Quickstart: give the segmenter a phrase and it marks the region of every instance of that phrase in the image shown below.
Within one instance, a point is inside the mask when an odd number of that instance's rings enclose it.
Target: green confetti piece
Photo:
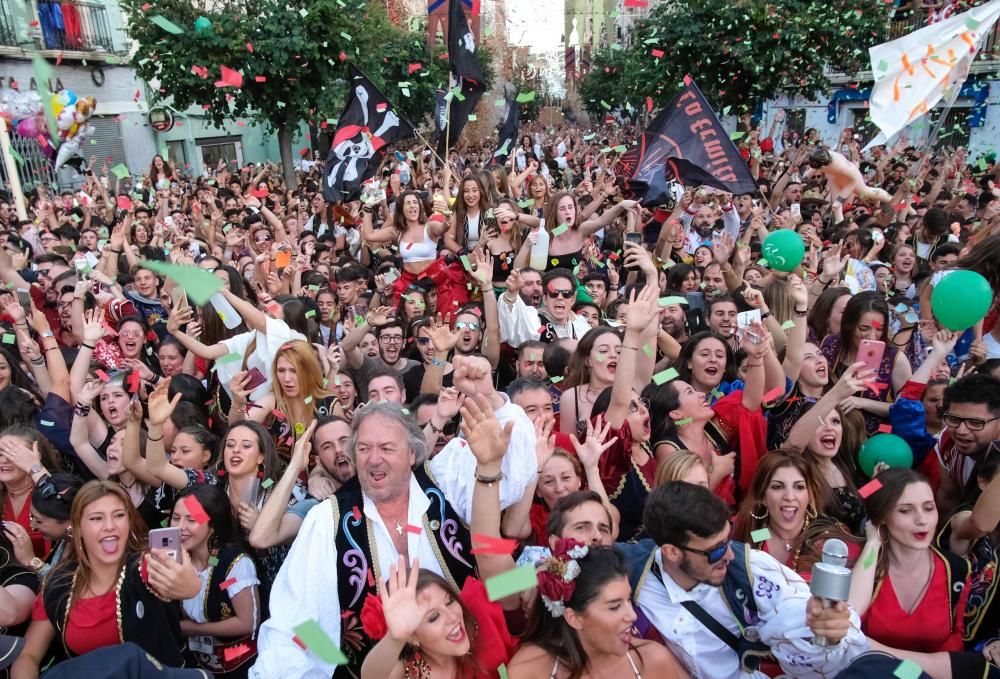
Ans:
[[[677,370],[673,368],[668,368],[653,375],[651,380],[658,386],[675,379],[679,376]]]
[[[112,173],[119,179],[123,179],[129,176],[130,172],[127,166],[123,164],[119,164],[111,168]]]
[[[310,318],[315,317],[317,311],[313,310],[309,310],[303,315],[307,318]]]
[[[321,286],[314,284],[307,286],[309,291],[314,292],[318,292]]]
[[[10,151],[12,157],[18,162],[22,164],[25,162],[23,158],[13,146],[11,146]]]
[[[680,305],[687,305],[688,301],[685,297],[679,296],[665,296],[667,297],[662,297],[658,300],[659,306]]]
[[[556,384],[562,381],[564,377],[560,376],[552,376],[551,378],[550,376],[550,381],[554,384]]]
[[[612,150],[617,153],[622,153],[626,152],[627,148],[625,145],[617,145],[619,146],[615,146]]]
[[[235,362],[242,361],[243,355],[237,352],[233,352],[216,359],[216,364],[225,364]]]
[[[309,13],[308,9],[302,8],[300,10],[299,8],[299,13],[302,18],[305,18]]]
[[[499,679],[509,679],[507,671],[505,664],[501,664],[497,668]]]
[[[467,255],[461,255],[460,259],[463,266],[466,271],[472,271],[471,264]]]
[[[764,267],[768,267],[769,265],[767,260],[763,258],[759,260],[758,260],[757,264],[760,266]]]
[[[169,278],[182,287],[195,304],[202,305],[208,302],[211,297],[223,287],[222,281],[209,271],[192,266],[188,266],[156,261],[144,260],[142,266]]]
[[[518,202],[518,206],[522,208],[526,208],[532,206],[535,202],[531,199],[526,199]]]
[[[274,485],[274,480],[270,478],[267,478],[261,482],[260,487],[265,490],[270,488],[270,487]]]
[[[596,133],[592,133],[585,135],[583,138],[584,141],[590,141],[592,140],[596,137]]]
[[[170,520],[165,518],[161,521],[160,525],[163,529],[164,528],[168,527],[169,521]]]
[[[693,418],[689,417],[678,420],[676,420],[672,423],[676,426],[681,426],[689,424],[693,421]]]
[[[767,540],[772,536],[768,528],[765,527],[754,531],[750,532],[751,541],[755,543],[763,542]]]
[[[485,584],[490,601],[496,601],[537,586],[537,573],[533,564],[528,564],[486,579]]]
[[[610,111],[612,107],[611,106],[610,104],[603,100],[601,100],[600,103],[605,109]]]
[[[307,405],[313,402],[313,398],[312,396],[308,396],[306,397],[305,397],[303,402]]]
[[[522,92],[517,95],[516,100],[517,103],[527,103],[533,101],[535,98],[535,93],[532,89],[532,91]]]
[[[744,137],[746,133],[742,131],[735,131],[730,134],[730,139],[735,141],[740,139]]]
[[[876,67],[878,71],[884,71],[888,70],[889,66],[887,60],[883,59],[882,58]]]
[[[16,335],[11,333],[4,333],[1,341],[5,344],[16,344]]]
[[[477,121],[477,117],[476,114],[469,114],[467,119],[469,120],[467,121],[473,122]]]
[[[401,408],[401,412],[405,415],[409,415],[410,413],[410,411],[409,410],[405,408]]]
[[[337,665],[344,665],[348,664],[348,659],[315,620],[310,620],[293,628],[294,634],[307,649],[325,663]]]
[[[787,330],[791,329],[795,327],[795,322],[791,320],[788,320],[781,324],[781,329],[783,330]]]
[[[648,343],[642,346],[642,350],[647,356],[652,357],[654,356],[654,352],[653,350]]]
[[[923,672],[922,668],[916,662],[907,659],[902,661],[893,672],[894,676],[900,679],[918,679]]]
[[[873,548],[868,554],[865,559],[863,563],[864,568],[869,569],[874,565],[876,558],[876,552]]]
[[[488,38],[489,37],[493,34],[494,30],[491,26],[488,26],[483,29],[483,34],[484,38]]]
[[[54,427],[55,425],[56,424],[52,421],[48,420],[41,420],[40,418],[39,422],[44,426],[49,427]]]
[[[553,237],[558,236],[568,231],[569,227],[565,224],[560,224],[552,230],[551,234]]]
[[[176,35],[182,35],[186,31],[161,15],[157,15],[150,18],[151,22],[167,32]]]
[[[212,556],[210,557],[209,557],[207,561],[210,566],[217,566],[220,560],[216,557]]]

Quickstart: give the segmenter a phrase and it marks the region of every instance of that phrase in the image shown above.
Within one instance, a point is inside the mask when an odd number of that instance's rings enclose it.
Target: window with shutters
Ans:
[[[115,117],[95,115],[90,118],[88,122],[94,129],[94,133],[81,148],[82,154],[89,163],[91,157],[96,156],[95,166],[99,170],[106,161],[111,168],[121,164],[127,164],[125,154],[120,123]],[[129,168],[134,174],[143,174],[147,168]]]

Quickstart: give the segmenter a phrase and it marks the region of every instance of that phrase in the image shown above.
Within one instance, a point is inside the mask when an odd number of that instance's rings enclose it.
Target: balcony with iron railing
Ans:
[[[105,52],[109,53],[114,52],[111,27],[107,8],[100,4],[80,1],[52,2],[44,0],[37,0],[36,4],[43,45],[45,49],[64,51]]]

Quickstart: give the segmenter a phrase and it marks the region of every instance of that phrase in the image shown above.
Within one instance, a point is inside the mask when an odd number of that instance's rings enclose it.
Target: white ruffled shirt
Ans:
[[[807,583],[797,574],[761,550],[750,550],[750,569],[759,622],[755,627],[762,642],[768,645],[786,673],[799,679],[821,679],[834,676],[859,655],[869,650],[869,642],[860,629],[860,617],[851,609],[851,627],[846,637],[836,646],[824,647],[811,643],[814,635],[805,623],[807,603],[811,596]],[[765,672],[743,672],[737,654],[681,605],[682,601],[694,601],[712,617],[735,635],[740,636],[741,631],[725,600],[720,587],[699,584],[689,591],[683,589],[663,570],[661,553],[658,549],[654,557],[661,570],[662,579],[649,572],[635,597],[637,605],[659,632],[673,653],[694,679],[767,679]]]
[[[337,596],[340,559],[335,548],[336,525],[333,520],[334,496],[314,507],[306,517],[273,585],[270,601],[271,618],[262,625],[259,636],[259,656],[249,675],[250,679],[328,679],[336,668],[304,650],[293,641],[293,628],[306,621],[316,620],[333,642],[341,645],[341,606]],[[522,409],[502,395],[506,403],[495,412],[501,426],[512,419],[515,423],[509,446],[502,464],[504,479],[500,483],[500,501],[502,509],[517,502],[537,475],[534,428]],[[448,443],[428,464],[439,488],[451,506],[467,524],[471,521],[472,496],[475,486],[476,459],[464,440],[456,438]],[[385,578],[399,557],[387,527],[373,502],[366,496],[361,510],[371,525],[380,576]],[[443,575],[442,565],[438,562],[434,545],[425,532],[407,534],[407,550],[410,562],[419,557],[421,567]],[[407,524],[421,526],[430,501],[411,474]]]

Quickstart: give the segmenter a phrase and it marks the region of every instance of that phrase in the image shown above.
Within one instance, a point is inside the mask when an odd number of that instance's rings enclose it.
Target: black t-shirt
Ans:
[[[12,552],[0,546],[0,549],[0,576],[0,587],[8,587],[18,585],[26,587],[36,594],[40,589],[40,583],[36,573],[27,567],[23,566],[14,559]],[[5,628],[0,626],[0,634],[23,637],[30,623],[31,619],[30,613],[24,622]],[[1,671],[0,676],[4,676]]]

